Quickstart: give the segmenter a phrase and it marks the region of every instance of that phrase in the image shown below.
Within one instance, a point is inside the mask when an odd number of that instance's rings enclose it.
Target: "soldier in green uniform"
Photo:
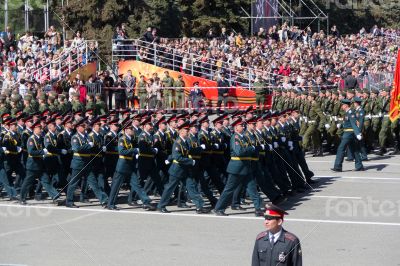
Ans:
[[[309,149],[310,141],[312,142],[312,146],[314,150],[314,156],[323,156],[321,143],[320,132],[318,127],[322,122],[324,125],[325,118],[319,104],[316,100],[317,94],[314,92],[307,96],[310,104],[310,108],[308,113],[307,122],[308,126],[304,134],[303,139],[303,149]]]
[[[337,91],[333,91],[331,97],[331,105],[330,122],[330,126],[327,133],[327,137],[328,147],[330,151],[331,154],[336,154],[336,149],[339,144],[340,140],[341,139],[337,136],[337,132],[338,128],[337,125],[339,120],[337,119],[340,117],[341,103],[339,99],[339,92]]]
[[[55,113],[59,111],[58,106],[57,102],[56,104],[56,99],[55,97],[50,95],[48,98],[48,108],[51,113]]]
[[[262,114],[265,108],[265,97],[267,89],[265,83],[260,75],[257,75],[253,85],[256,97],[256,105],[258,106],[258,110],[259,114]]]
[[[168,108],[166,109],[172,108],[172,97],[174,93],[174,89],[170,89],[173,87],[174,87],[174,79],[170,76],[168,71],[165,71],[164,74],[165,75],[163,79],[162,78],[162,83],[163,87],[166,87],[163,90],[164,108]],[[166,88],[168,89],[165,89]]]
[[[23,105],[24,105],[23,112],[29,115],[31,115],[36,112],[32,109],[31,103],[32,97],[30,95],[26,95],[24,98]]]
[[[386,147],[392,140],[391,122],[389,118],[390,102],[390,88],[385,88],[380,92],[381,96],[379,100],[381,104],[381,107],[379,115],[381,118],[381,128],[379,132],[379,143],[380,149],[378,153],[376,154],[380,155],[384,155],[385,152],[386,154]]]
[[[12,97],[11,100],[10,104],[10,108],[11,112],[10,111],[11,117],[15,118],[17,117],[17,113],[23,110],[23,108],[20,103],[20,99],[17,97]]]
[[[233,195],[238,186],[241,184],[245,187],[254,204],[256,211],[256,216],[263,215],[260,212],[262,207],[261,205],[262,201],[257,191],[257,187],[252,176],[251,161],[254,156],[255,149],[246,139],[243,135],[244,128],[243,126],[244,122],[240,117],[231,124],[235,128],[235,132],[231,139],[230,147],[231,151],[231,159],[228,165],[227,170],[229,176],[226,185],[215,207],[214,212],[217,216],[226,216],[225,209],[231,204]]]
[[[9,110],[8,105],[6,101],[6,97],[4,95],[0,95],[0,116],[6,113],[9,113]]]
[[[209,212],[210,209],[204,208],[204,202],[200,194],[197,189],[197,185],[193,178],[190,177],[189,173],[191,168],[197,163],[195,159],[189,158],[189,150],[190,150],[187,139],[188,137],[188,131],[191,124],[187,121],[179,126],[179,137],[175,141],[173,145],[171,158],[172,164],[169,170],[169,176],[170,174],[169,182],[165,185],[165,189],[162,195],[159,203],[157,207],[160,212],[165,213],[169,213],[166,207],[170,201],[171,196],[175,190],[179,182],[182,181],[185,183],[189,196],[196,207],[196,213],[200,214]]]
[[[71,101],[72,106],[72,110],[73,112],[77,112],[79,111],[84,112],[85,110],[85,106],[80,102],[79,98],[79,94],[77,93],[76,92],[73,96],[72,103]]]
[[[185,107],[185,83],[182,75],[178,75],[178,79],[174,81],[174,86],[173,84],[175,95],[174,99],[175,103],[175,108],[179,109]]]
[[[55,188],[51,185],[50,179],[45,170],[45,165],[43,157],[47,155],[49,152],[44,146],[43,142],[41,126],[39,120],[36,123],[32,125],[34,131],[32,136],[30,136],[27,143],[28,155],[26,166],[27,172],[21,188],[20,203],[22,204],[26,204],[26,197],[34,183],[37,178],[40,182],[53,200],[55,202],[59,203],[58,199],[60,195]]]
[[[362,136],[360,129],[357,125],[357,121],[356,116],[354,110],[350,108],[351,104],[351,101],[347,99],[342,99],[342,108],[345,112],[343,124],[343,133],[340,144],[338,147],[335,161],[334,166],[331,170],[337,172],[341,172],[342,170],[343,159],[344,159],[346,148],[349,147],[350,153],[354,154],[355,162],[355,171],[363,171],[364,169],[360,156],[359,146],[355,144],[356,139],[361,140]]]
[[[147,83],[146,83],[144,75],[141,75],[138,84],[138,91],[137,89],[138,96],[137,94],[139,101],[140,105],[140,109],[145,109],[146,107],[146,102],[147,90],[146,92]]]
[[[42,113],[46,110],[48,110],[48,107],[46,99],[46,95],[44,94],[42,94],[39,98],[38,102],[39,104],[38,111]]]
[[[102,95],[99,93],[98,92],[95,96],[95,106],[96,114],[99,115],[104,115],[108,112],[106,103],[102,100]]]
[[[86,102],[85,110],[94,110],[94,116],[101,115],[102,115],[101,113],[97,113],[96,110],[96,105],[94,99],[94,95],[92,94],[88,94],[86,98],[87,101]]]

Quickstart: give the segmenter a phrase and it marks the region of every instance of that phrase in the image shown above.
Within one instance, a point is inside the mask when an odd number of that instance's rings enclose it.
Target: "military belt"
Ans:
[[[119,155],[119,153],[117,152],[107,151],[106,154],[113,155]]]
[[[73,156],[82,157],[90,157],[93,155],[91,154],[85,154],[77,153],[73,153]]]
[[[28,157],[33,158],[44,158],[40,155],[28,155]]]
[[[309,120],[308,123],[316,123],[316,120]]]
[[[94,157],[99,157],[99,158],[104,156],[101,154],[90,154]]]
[[[353,132],[354,130],[350,128],[348,129],[344,129],[345,132]]]
[[[154,155],[152,154],[139,154],[139,157],[154,158]]]
[[[259,152],[260,155],[264,155],[264,157],[266,153],[264,152]]]
[[[19,153],[18,152],[8,151],[9,150],[5,151],[5,154],[18,155]]]
[[[378,115],[372,115],[371,118],[380,118],[380,116]]]
[[[201,159],[201,156],[199,155],[189,155],[189,158],[194,159]]]
[[[389,115],[383,115],[383,117],[389,117]]]
[[[240,161],[250,161],[254,159],[251,157],[231,157],[231,160]]]
[[[119,156],[120,159],[133,160],[133,157],[126,156],[120,155]]]
[[[44,155],[47,157],[53,157],[58,155],[53,153],[52,153],[48,153]]]
[[[211,153],[216,154],[223,155],[224,153],[224,151],[214,151]]]

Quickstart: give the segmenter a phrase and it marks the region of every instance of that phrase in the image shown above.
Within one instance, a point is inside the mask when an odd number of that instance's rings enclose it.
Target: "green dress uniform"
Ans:
[[[166,185],[157,208],[165,212],[169,212],[164,209],[168,204],[172,195],[180,181],[185,182],[186,187],[188,194],[192,201],[195,205],[197,210],[201,210],[203,208],[204,202],[202,198],[197,189],[197,184],[194,179],[190,177],[190,169],[198,162],[189,157],[189,145],[187,140],[178,137],[173,145],[171,158],[173,163],[169,169],[169,175],[170,177],[168,182]]]
[[[74,197],[74,193],[78,185],[81,181],[87,177],[90,171],[90,165],[89,163],[91,159],[93,147],[93,143],[90,143],[87,136],[79,133],[77,133],[71,137],[71,148],[73,152],[73,157],[71,163],[71,178],[70,178],[67,190],[66,207],[74,207],[74,203],[73,201]],[[90,187],[95,187],[94,185]]]
[[[381,97],[377,97],[373,99],[372,98],[370,103],[371,117],[371,124],[372,128],[371,137],[372,143],[375,143],[378,138],[379,132],[381,125],[381,118],[380,114],[382,109],[382,102]]]
[[[185,106],[185,92],[184,94],[185,88],[185,83],[183,80],[179,80],[179,79],[175,81],[173,86],[175,87],[174,92],[175,90],[175,107],[178,108],[184,108]]]
[[[388,97],[383,97],[379,100],[382,102],[380,116],[382,120],[380,132],[379,130],[379,143],[381,150],[385,150],[386,146],[392,138],[391,132],[391,122],[389,118],[390,104],[390,98]]]
[[[140,107],[140,109],[145,109],[146,105],[146,95],[147,97],[146,86],[147,86],[145,81],[139,81],[138,86],[138,92]]]
[[[280,235],[276,240],[272,238],[273,234],[269,233],[269,231],[265,231],[259,234],[256,239],[253,251],[252,258],[252,266],[285,266],[283,265],[292,266],[302,266],[302,254],[300,242],[298,238],[294,235],[282,229]]]
[[[228,164],[227,171],[229,175],[224,189],[215,207],[215,211],[217,215],[226,215],[224,212],[227,207],[231,204],[233,195],[238,186],[241,184],[245,187],[247,192],[252,200],[254,204],[255,209],[258,210],[261,208],[262,201],[257,191],[257,187],[252,176],[251,162],[254,157],[255,149],[246,139],[244,136],[234,132],[230,142],[231,158]]]
[[[335,161],[333,171],[342,171],[342,167],[343,161],[345,154],[346,148],[349,147],[350,152],[354,154],[355,160],[355,166],[356,170],[362,170],[363,168],[362,162],[360,156],[358,145],[355,143],[357,135],[361,135],[361,131],[357,125],[357,122],[354,110],[350,109],[346,112],[343,123],[343,131],[344,131],[342,136],[341,141],[338,147]]]
[[[33,134],[28,140],[27,146],[28,152],[28,157],[26,165],[27,172],[26,173],[26,177],[23,182],[21,189],[21,195],[20,199],[22,203],[24,203],[28,194],[36,179],[40,179],[41,183],[49,195],[53,200],[57,199],[59,197],[59,193],[57,191],[52,185],[49,177],[45,171],[45,167],[43,158],[47,152],[45,152],[42,138]]]
[[[257,81],[253,84],[256,97],[256,104],[258,107],[259,112],[262,113],[265,108],[265,96],[266,92],[265,83],[262,81]]]
[[[170,88],[173,87],[174,87],[174,80],[172,77],[168,76],[163,78],[162,81],[163,86],[169,88],[167,89],[163,89],[164,108],[168,108],[167,109],[172,107],[171,102],[172,104],[172,98],[174,91],[175,90]]]
[[[105,115],[107,112],[107,106],[105,102],[101,100],[97,100],[94,107],[95,111],[97,115]]]
[[[309,148],[310,144],[310,140],[312,143],[312,145],[314,149],[314,153],[317,154],[321,154],[321,141],[319,128],[319,124],[323,121],[325,121],[325,118],[321,109],[318,102],[314,101],[311,105],[310,109],[308,113],[307,124],[308,126],[304,134],[303,139],[303,148],[305,149]]]

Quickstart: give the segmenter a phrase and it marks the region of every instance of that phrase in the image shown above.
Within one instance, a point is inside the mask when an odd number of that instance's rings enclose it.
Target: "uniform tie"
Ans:
[[[271,245],[274,245],[274,236],[272,233],[270,236],[270,241]]]

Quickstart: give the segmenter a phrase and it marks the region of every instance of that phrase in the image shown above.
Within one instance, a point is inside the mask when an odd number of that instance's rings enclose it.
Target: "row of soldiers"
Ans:
[[[102,96],[100,93],[94,94],[87,94],[85,104],[82,103],[79,93],[72,93],[72,100],[70,101],[67,93],[62,94],[58,94],[54,91],[50,91],[48,95],[44,93],[37,95],[29,91],[23,98],[16,90],[7,94],[0,94],[0,115],[5,114],[10,114],[14,119],[17,115],[17,113],[22,112],[29,115],[32,115],[39,112],[42,113],[48,110],[53,113],[66,113],[71,110],[74,112],[90,110],[93,110],[96,115],[103,115],[107,113],[107,108],[106,103],[102,100]]]
[[[87,202],[91,191],[103,206],[111,210],[117,210],[118,195],[122,186],[129,189],[127,204],[137,206],[139,199],[144,210],[158,210],[164,213],[170,212],[165,207],[174,202],[181,208],[188,207],[186,203],[189,199],[195,204],[197,213],[208,213],[210,209],[204,207],[206,197],[217,215],[225,215],[225,209],[229,206],[235,210],[241,210],[247,194],[252,199],[256,216],[263,216],[263,202],[260,192],[266,195],[273,204],[280,204],[289,196],[306,191],[314,181],[310,178],[314,175],[307,166],[301,144],[300,128],[300,114],[298,110],[287,110],[255,116],[253,109],[220,115],[212,121],[213,129],[206,113],[184,113],[165,116],[162,111],[138,113],[127,110],[121,113],[113,111],[101,116],[95,116],[93,110],[83,113],[79,111],[71,114],[47,113],[31,116],[20,113],[14,119],[8,114],[2,115],[2,127],[0,175],[1,185],[11,199],[17,199],[24,205],[29,196],[40,195],[43,187],[56,204],[75,208],[75,190],[80,187],[79,201]],[[160,201],[155,205],[150,195],[161,195]],[[61,199],[62,191],[66,193],[66,199]]]
[[[365,154],[375,150],[377,154],[382,155],[386,153],[389,146],[395,146],[395,152],[399,152],[400,142],[398,120],[391,122],[389,118],[390,102],[390,88],[386,88],[380,91],[377,90],[359,89],[336,90],[323,88],[318,90],[299,92],[296,90],[274,90],[273,110],[281,111],[290,108],[298,109],[302,115],[301,118],[302,125],[299,134],[303,136],[302,144],[305,151],[311,150],[315,156],[323,156],[324,151],[329,152],[335,154],[343,132],[342,124],[346,113],[341,108],[341,100],[346,99],[352,102],[355,97],[361,100],[361,106],[364,115],[362,130],[363,139],[366,145],[365,150]],[[325,151],[322,143],[326,141]],[[366,155],[362,159],[367,160]]]

